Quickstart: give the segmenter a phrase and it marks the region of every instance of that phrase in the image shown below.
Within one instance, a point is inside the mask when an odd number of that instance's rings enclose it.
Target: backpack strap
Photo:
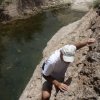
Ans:
[[[42,66],[42,70],[44,70],[45,62],[44,62]]]

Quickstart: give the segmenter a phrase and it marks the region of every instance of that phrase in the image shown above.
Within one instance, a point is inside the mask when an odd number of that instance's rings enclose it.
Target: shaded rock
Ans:
[[[0,11],[0,22],[5,21],[9,21],[11,18],[3,8],[1,8]]]

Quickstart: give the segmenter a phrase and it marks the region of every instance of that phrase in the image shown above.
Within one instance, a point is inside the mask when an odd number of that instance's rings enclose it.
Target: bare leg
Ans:
[[[49,100],[51,95],[52,85],[52,84],[47,81],[46,80],[43,84],[42,91],[42,99],[40,100]]]

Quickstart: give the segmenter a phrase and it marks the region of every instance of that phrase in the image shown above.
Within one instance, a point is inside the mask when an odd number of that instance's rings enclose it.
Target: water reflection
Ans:
[[[82,13],[83,12],[80,12],[74,11],[70,9],[66,9],[66,10],[65,12],[64,8],[58,10],[56,9],[51,11],[52,15],[55,17],[56,16],[58,20],[62,22],[63,23],[70,23],[78,19],[80,15],[81,17]],[[64,19],[68,18],[67,19],[67,20]]]
[[[73,21],[77,20],[85,14],[79,12],[73,13],[73,16],[68,12],[68,10],[64,9],[60,11],[60,8],[55,14],[54,11],[50,12],[52,11],[42,13],[28,19],[16,21],[13,21],[13,22],[6,25],[0,25],[0,74],[1,72],[0,77],[0,100],[18,100],[19,97],[26,85],[33,73],[36,66],[39,62],[42,56],[42,51],[44,47],[45,47],[47,42],[53,35],[58,29],[67,24],[70,23],[71,20],[69,21],[68,15],[70,15],[70,19],[72,17]],[[76,17],[73,17],[78,15],[77,19]],[[80,15],[77,14],[80,13]]]
[[[41,33],[43,29],[43,22],[44,22],[46,18],[45,14],[38,14],[40,15],[36,15],[33,20],[33,18],[31,18],[28,20],[23,20],[25,21],[21,20],[12,22],[12,23],[5,26],[0,26],[1,27],[0,30],[1,31],[3,36],[6,36],[4,35],[8,36],[8,38],[17,40],[19,42],[24,39],[26,41],[31,41],[29,40],[34,39],[33,36],[34,38],[33,34],[37,33],[37,35],[40,31]]]

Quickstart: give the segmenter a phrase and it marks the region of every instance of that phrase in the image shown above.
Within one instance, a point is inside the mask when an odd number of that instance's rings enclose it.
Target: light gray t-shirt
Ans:
[[[61,60],[60,55],[60,50],[61,49],[57,50],[47,59],[45,63],[44,70],[42,70],[42,72],[45,76],[49,76],[49,75],[55,78],[55,79],[59,79],[64,78],[66,70],[67,70],[69,64],[68,64]]]

